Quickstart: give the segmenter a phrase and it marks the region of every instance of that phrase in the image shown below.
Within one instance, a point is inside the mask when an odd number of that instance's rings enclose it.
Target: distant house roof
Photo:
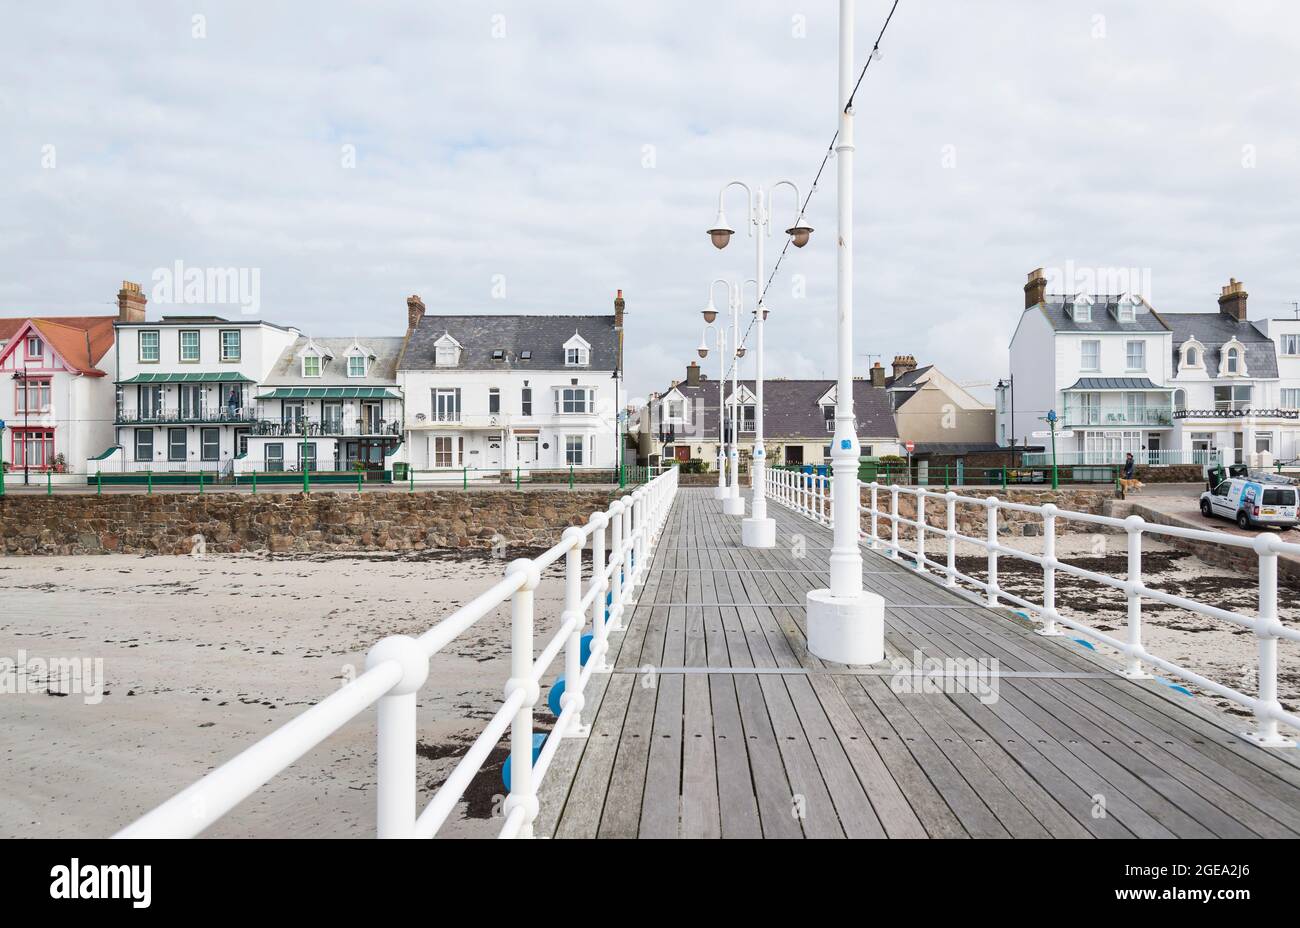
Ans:
[[[913,451],[914,455],[932,454],[951,455],[958,455],[976,453],[1005,452],[1013,450],[999,445],[995,442],[916,442]]]
[[[430,313],[422,317],[409,335],[398,366],[398,370],[431,370],[437,368],[435,343],[447,333],[461,346],[459,362],[453,369],[470,370],[565,370],[564,346],[576,334],[591,347],[590,363],[582,369],[613,372],[617,366],[618,344],[613,315],[446,315]],[[493,358],[496,351],[502,352],[500,358]]]
[[[114,344],[113,324],[118,319],[114,316],[78,316],[13,318],[0,320],[0,341],[9,342],[29,322],[51,348],[74,370],[90,376],[103,376],[107,373],[96,366]]]
[[[918,380],[932,369],[933,365],[926,366],[913,369],[905,372],[896,378],[891,376],[886,379],[886,388],[892,390],[913,389],[918,386]]]
[[[1180,346],[1194,336],[1205,348],[1204,364],[1211,377],[1216,376],[1221,362],[1221,348],[1234,337],[1245,346],[1247,377],[1273,378],[1279,376],[1274,342],[1251,322],[1239,322],[1223,313],[1215,312],[1198,313],[1160,313],[1161,317],[1169,324],[1173,332],[1172,352],[1175,375],[1180,363]]]
[[[1117,311],[1120,295],[1092,295],[1091,320],[1087,322],[1076,322],[1072,315],[1076,296],[1048,295],[1044,301],[1026,311],[1041,311],[1054,330],[1064,332],[1091,333],[1127,333],[1168,331],[1169,327],[1162,320],[1164,314],[1156,314],[1140,297],[1135,309],[1135,320],[1130,323],[1120,323],[1117,318]]]
[[[312,338],[301,336],[283,350],[262,382],[266,386],[286,385],[353,386],[388,386],[396,383],[397,362],[402,348],[403,337],[367,337],[359,346],[370,353],[365,377],[347,377],[347,356],[358,340],[353,338]],[[301,355],[308,346],[312,346],[330,358],[322,363],[320,377],[303,378]]]
[[[1160,386],[1154,383],[1148,378],[1143,377],[1127,378],[1085,377],[1078,380],[1071,386],[1065,389],[1069,391],[1077,390],[1096,391],[1119,390],[1165,390],[1170,388]]]
[[[819,400],[837,384],[833,379],[812,380],[769,380],[764,382],[764,430],[766,439],[777,441],[796,439],[832,439]],[[897,430],[887,391],[872,387],[868,380],[854,380],[854,404],[858,435],[865,439],[897,439]],[[696,387],[683,382],[676,384],[676,391],[692,401],[692,420],[689,431],[683,430],[680,434],[700,439],[716,438],[719,426],[718,411],[718,381],[704,380]],[[740,380],[741,392],[756,390],[756,381]],[[728,380],[723,397],[730,398],[731,384]],[[702,406],[703,420],[699,415]]]

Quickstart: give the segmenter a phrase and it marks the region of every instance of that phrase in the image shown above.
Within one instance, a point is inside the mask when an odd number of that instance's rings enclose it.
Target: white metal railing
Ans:
[[[608,634],[621,630],[624,613],[644,572],[677,490],[676,467],[589,517],[586,524],[565,529],[561,541],[536,558],[511,561],[500,581],[416,638],[396,634],[377,642],[368,653],[363,674],[119,832],[116,837],[194,837],[352,719],[377,703],[377,829],[379,837],[432,837],[443,824],[499,740],[510,731],[510,782],[500,837],[530,837],[539,809],[537,792],[562,738],[586,735],[581,719],[586,685],[593,673],[607,673]],[[501,706],[423,810],[417,813],[416,749],[418,692],[428,680],[430,658],[507,600],[511,602],[511,666]],[[564,604],[558,627],[534,659],[534,594],[544,569],[564,559]],[[533,718],[543,676],[561,651],[565,651],[562,711],[534,761]],[[593,556],[591,576],[584,593],[580,554],[590,539]],[[589,610],[592,636],[585,665],[580,654]]]
[[[1149,679],[1142,665],[1154,667],[1249,709],[1256,716],[1257,728],[1247,736],[1261,744],[1278,746],[1292,743],[1278,732],[1280,723],[1300,731],[1300,716],[1283,709],[1277,695],[1278,640],[1300,641],[1300,630],[1283,625],[1278,615],[1278,557],[1281,553],[1300,555],[1300,546],[1264,532],[1251,537],[1151,523],[1134,514],[1124,519],[1059,509],[1051,503],[1040,506],[1010,502],[991,496],[985,498],[874,483],[859,483],[859,538],[889,558],[910,560],[914,569],[927,574],[932,567],[951,589],[962,583],[983,591],[985,604],[997,608],[1004,600],[1037,615],[1043,635],[1060,635],[1059,625],[1120,651],[1126,661],[1122,674],[1132,679]],[[1161,535],[1252,550],[1258,560],[1258,609],[1254,617],[1147,587],[1142,580],[1142,539],[1147,535]],[[1145,650],[1142,635],[1142,600],[1153,600],[1251,630],[1257,638],[1257,695],[1249,695]],[[1056,599],[1055,580],[1058,570],[1124,592],[1128,601],[1125,639],[1110,636],[1060,612]],[[1084,569],[1056,558],[1057,520],[1080,522],[1126,533],[1128,561],[1124,579]],[[828,477],[785,471],[767,471],[770,498],[822,524],[831,525],[831,483]],[[999,543],[998,518],[1002,511],[1030,514],[1041,519],[1043,551],[1040,556]],[[1039,603],[1010,593],[998,586],[998,557],[1012,557],[1038,565],[1044,573]],[[983,549],[987,558],[986,580],[981,581],[956,570],[956,546],[961,541]],[[983,510],[987,529],[983,539],[959,533],[957,506],[977,507]],[[943,507],[943,529],[927,523],[926,500],[939,501]],[[927,535],[943,541],[944,561],[927,556]],[[899,500],[906,495],[915,499],[916,518],[899,515]],[[915,531],[914,549],[907,549],[899,540],[899,525],[909,526]],[[881,493],[889,494],[888,508],[882,508]],[[881,521],[888,522],[888,537],[881,535]],[[861,502],[862,493],[869,493],[869,502]]]

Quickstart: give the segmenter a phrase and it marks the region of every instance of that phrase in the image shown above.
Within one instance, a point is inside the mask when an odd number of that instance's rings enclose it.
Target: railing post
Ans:
[[[633,550],[635,540],[634,536],[633,517],[635,506],[633,499],[625,497],[625,506],[623,512],[623,544],[624,548],[623,559],[623,580],[622,593],[625,600],[630,604],[635,584],[635,579],[633,574],[634,560]]]
[[[363,471],[358,469],[357,474],[357,488],[359,494],[363,492]]]
[[[152,473],[151,468],[147,470],[147,495],[152,495]]]
[[[396,661],[402,668],[402,676],[394,687],[379,700],[377,707],[377,832],[379,838],[401,838],[411,836],[416,818],[417,782],[416,759],[417,726],[416,707],[418,691],[427,679],[430,661],[416,640],[407,636],[386,637],[372,647],[365,658],[367,670],[390,661]]]
[[[539,685],[533,677],[533,652],[534,592],[540,580],[540,573],[533,561],[519,558],[508,566],[507,573],[523,572],[525,578],[519,590],[512,595],[511,614],[511,677],[506,686],[505,697],[509,700],[517,689],[524,688],[526,695],[523,705],[518,709],[511,726],[511,765],[509,794],[503,806],[503,811],[507,819],[517,807],[524,810],[524,821],[518,834],[522,838],[533,838],[533,823],[539,810],[534,779],[532,744],[533,740],[533,710],[539,695]]]
[[[916,511],[917,555],[914,567],[917,571],[926,571],[925,560],[926,556],[925,539],[925,506],[926,492],[923,487],[918,486],[915,491],[917,498],[915,509]]]
[[[200,495],[204,495],[204,472],[201,468],[199,472],[198,490]]]
[[[1001,486],[1004,492],[1006,491],[1007,487],[1007,468],[1004,464],[1001,469]]]
[[[621,566],[622,562],[623,516],[624,501],[620,499],[614,501],[609,508],[611,531],[609,555],[609,565],[611,572],[609,583],[608,628],[611,632],[621,630],[622,593]]]
[[[1256,630],[1258,653],[1258,679],[1256,717],[1258,727],[1256,731],[1246,733],[1247,738],[1261,745],[1275,747],[1293,747],[1295,742],[1280,735],[1278,719],[1270,713],[1282,710],[1277,694],[1278,630],[1282,627],[1278,619],[1277,598],[1278,561],[1274,537],[1261,533],[1255,538],[1254,546],[1258,556],[1258,571],[1259,585]]]
[[[986,542],[987,564],[987,599],[989,607],[995,607],[999,606],[998,585],[998,524],[999,502],[995,496],[990,495],[986,499]]]
[[[257,494],[257,473],[255,469],[251,473],[252,489],[252,494],[255,495]]]
[[[1141,598],[1138,591],[1142,584],[1142,560],[1141,555],[1142,533],[1145,522],[1140,516],[1132,515],[1124,519],[1127,535],[1127,641],[1131,650],[1126,656],[1125,669],[1122,674],[1131,679],[1151,679],[1150,675],[1143,672],[1141,662],[1136,655],[1142,648],[1141,621]]]
[[[1043,558],[1044,562],[1043,573],[1043,626],[1037,633],[1046,636],[1059,636],[1063,634],[1056,625],[1057,612],[1055,606],[1055,531],[1057,507],[1049,502],[1042,507],[1043,517]]]
[[[569,466],[569,473],[568,488],[572,491],[574,484],[574,469],[572,463]]]
[[[581,655],[581,640],[585,626],[585,618],[581,609],[581,565],[585,534],[581,528],[569,527],[561,537],[569,542],[570,546],[565,555],[565,606],[561,621],[574,623],[567,640],[565,663],[565,690],[561,697],[561,706],[566,709],[576,701],[573,718],[564,737],[588,737],[590,729],[582,724],[581,711],[585,704]]]
[[[947,547],[947,575],[946,586],[953,587],[957,586],[956,575],[956,493],[949,490],[945,495],[946,503],[947,531],[946,535]]]
[[[610,521],[609,515],[603,511],[592,514],[590,521],[592,526],[592,581],[595,592],[593,599],[593,641],[589,659],[596,662],[593,666],[593,672],[609,673],[612,669],[606,660],[606,654],[608,650],[607,637],[605,595],[609,585],[604,573],[607,563],[605,541],[605,530]]]
[[[899,490],[897,484],[890,484],[891,498],[891,546],[889,558],[899,560]]]
[[[52,470],[47,470],[47,496],[52,496]]]
[[[96,474],[96,484],[97,488],[96,493],[98,495],[102,495],[102,471],[97,469]],[[3,474],[0,474],[0,481],[3,481]]]
[[[870,524],[871,528],[870,535],[871,542],[870,546],[872,550],[878,550],[879,546],[878,531],[878,491],[879,487],[877,482],[873,480],[870,486],[871,493],[870,498]]]

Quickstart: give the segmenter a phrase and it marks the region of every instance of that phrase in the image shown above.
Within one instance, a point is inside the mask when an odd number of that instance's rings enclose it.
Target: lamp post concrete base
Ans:
[[[725,486],[719,486],[714,488],[714,498],[718,500],[725,500],[729,495],[729,489]]]
[[[865,590],[848,597],[834,596],[828,588],[809,591],[806,597],[808,650],[823,660],[852,665],[870,665],[884,661],[884,599],[879,595]]]
[[[742,542],[745,547],[756,548],[775,548],[776,538],[775,520],[771,518],[748,518],[742,521]]]
[[[723,510],[724,514],[735,516],[744,516],[746,511],[745,497],[741,496],[729,496],[723,500]]]

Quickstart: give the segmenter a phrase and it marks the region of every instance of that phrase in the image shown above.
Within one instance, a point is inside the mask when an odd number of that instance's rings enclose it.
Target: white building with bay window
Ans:
[[[615,468],[619,461],[616,411],[623,395],[620,356],[621,297],[613,315],[526,316],[522,315],[428,315],[418,296],[408,299],[408,330],[396,377],[404,402],[405,456],[419,479],[428,471],[466,471],[490,479],[513,469]]]

